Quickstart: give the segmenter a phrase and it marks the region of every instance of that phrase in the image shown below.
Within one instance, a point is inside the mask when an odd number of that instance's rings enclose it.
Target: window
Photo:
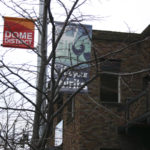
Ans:
[[[72,100],[68,103],[67,108],[67,122],[69,122],[73,120],[74,118],[75,109],[75,105],[74,98],[72,98]],[[69,99],[69,96],[68,97]]]
[[[106,74],[101,74],[100,77],[100,100],[103,102],[120,102],[120,77],[117,75],[116,75],[105,73]],[[116,73],[120,71],[120,60],[109,60],[102,63],[101,68],[102,71],[106,71],[112,73]]]
[[[110,102],[118,102],[118,87],[119,89],[118,84],[119,86],[118,82],[120,82],[118,76],[114,75],[105,74],[101,75],[101,82],[100,93],[100,97],[101,101]]]
[[[57,100],[57,111],[63,104],[63,95],[60,93]],[[57,122],[60,122],[62,119],[62,112],[60,112],[57,116]]]
[[[150,75],[148,75],[144,77],[143,80],[143,90],[145,90],[148,86],[148,85],[150,82]]]

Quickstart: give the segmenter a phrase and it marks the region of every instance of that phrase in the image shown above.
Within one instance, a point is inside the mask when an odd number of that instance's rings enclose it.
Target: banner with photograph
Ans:
[[[5,47],[23,48],[32,49],[34,48],[34,24],[33,20],[26,19],[24,18],[8,17],[4,17],[4,25],[3,40],[3,44],[1,44]]]
[[[66,69],[69,67],[71,69],[69,69],[65,72],[64,72],[60,82],[61,91],[66,92],[73,92],[77,90],[86,83],[86,82],[89,78],[89,64],[85,62],[90,61],[91,49],[91,44],[92,30],[92,26],[88,25],[74,24],[69,24],[65,29],[65,30],[57,46],[56,51],[56,76],[58,77],[60,73],[61,73]],[[64,24],[59,22],[56,22],[56,38],[58,37],[61,30]],[[88,92],[88,87],[86,86],[80,91],[83,92]]]

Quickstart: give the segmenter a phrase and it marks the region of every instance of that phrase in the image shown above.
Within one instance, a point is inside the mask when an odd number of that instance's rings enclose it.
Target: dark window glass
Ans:
[[[67,122],[69,122],[73,120],[74,118],[74,114],[75,108],[74,104],[75,106],[74,102],[74,98],[72,98],[72,100],[68,103],[67,108]]]
[[[59,109],[63,104],[63,95],[61,94],[59,94],[57,101],[57,109]],[[62,112],[60,112],[57,116],[57,122],[60,122],[62,119]]]
[[[111,73],[116,73],[120,72],[120,67],[121,61],[119,60],[103,60],[105,61],[101,63],[101,69],[102,71],[106,71],[110,73],[110,74],[107,73],[103,74],[100,75],[100,100],[103,102],[118,102],[118,87],[119,89],[118,85],[119,81],[119,77],[116,75],[112,75]]]
[[[101,75],[101,79],[99,80],[101,80],[100,93],[100,97],[101,101],[110,102],[118,102],[118,76],[106,74],[102,74],[104,75]]]
[[[144,77],[143,80],[143,90],[145,90],[148,86],[148,85],[150,82],[150,76],[148,75]]]
[[[105,60],[102,62],[101,63],[101,70],[103,71],[116,72],[120,72],[120,70],[121,60],[116,60],[112,59],[110,60]]]

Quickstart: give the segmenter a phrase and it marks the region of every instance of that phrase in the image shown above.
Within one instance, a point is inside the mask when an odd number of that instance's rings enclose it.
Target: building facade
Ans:
[[[59,115],[54,119],[54,129],[53,136],[54,142],[52,142],[56,147],[65,150],[150,150],[150,144],[148,140],[150,137],[150,90],[149,91],[150,74],[150,25],[141,34],[131,33],[126,33],[106,31],[93,31],[92,46],[92,59],[90,71],[90,78],[95,77],[88,85],[88,93],[78,93]],[[67,99],[71,95],[67,94],[62,94],[60,97],[58,103],[54,106],[56,111]],[[56,138],[56,126],[61,122],[62,135]],[[61,138],[60,143],[56,144],[57,138]]]

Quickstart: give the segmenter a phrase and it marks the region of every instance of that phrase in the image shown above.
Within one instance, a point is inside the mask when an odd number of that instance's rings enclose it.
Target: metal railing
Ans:
[[[139,93],[139,94],[134,97],[130,98],[129,97],[126,101],[125,113],[125,117],[127,121],[132,120],[136,118],[140,117],[144,114],[148,112],[150,112],[150,83],[147,88]]]

